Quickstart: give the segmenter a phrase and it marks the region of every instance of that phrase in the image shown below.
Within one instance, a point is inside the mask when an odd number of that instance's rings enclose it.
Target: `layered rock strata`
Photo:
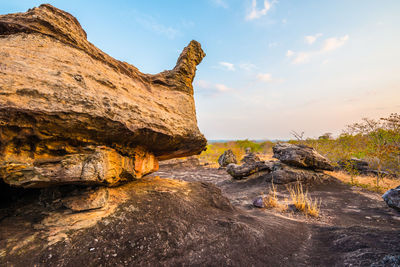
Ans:
[[[133,66],[110,57],[88,41],[86,34],[76,19],[68,13],[46,4],[23,13],[0,15],[0,175],[9,185],[27,187],[43,187],[58,184],[94,184],[115,185],[127,180],[138,178],[157,169],[159,160],[198,154],[206,147],[206,140],[197,127],[192,82],[198,65],[205,55],[198,42],[192,41],[183,51],[173,69],[154,75],[142,73]]]

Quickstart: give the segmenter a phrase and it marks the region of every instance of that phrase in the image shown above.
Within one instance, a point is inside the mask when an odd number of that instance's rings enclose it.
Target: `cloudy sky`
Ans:
[[[332,0],[328,1],[312,0],[207,0],[197,1],[177,0],[139,1],[117,0],[110,1],[46,0],[51,4],[67,11],[77,17],[88,34],[88,39],[98,47],[117,59],[129,62],[145,73],[154,73],[173,68],[182,49],[193,39],[200,42],[207,55],[199,67],[194,86],[199,127],[208,139],[285,139],[291,137],[290,131],[305,132],[306,136],[315,137],[326,132],[339,133],[346,125],[359,120],[363,117],[378,118],[394,112],[400,113],[400,0]],[[0,13],[21,12],[38,5],[41,1],[25,0],[0,0]]]

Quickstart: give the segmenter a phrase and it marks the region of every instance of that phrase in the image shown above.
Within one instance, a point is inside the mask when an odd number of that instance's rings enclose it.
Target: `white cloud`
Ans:
[[[288,50],[286,54],[287,57],[292,57],[294,54],[295,53],[291,50]]]
[[[275,82],[281,82],[285,81],[283,79],[279,79],[273,78],[272,74],[270,73],[260,73],[256,76],[258,80],[264,82],[268,83]]]
[[[264,0],[264,5],[262,9],[258,9],[257,6],[257,0],[252,0],[252,3],[250,11],[247,15],[246,18],[246,20],[252,20],[257,19],[267,14],[267,12],[271,9],[272,5],[268,0]]]
[[[202,92],[202,93],[209,94],[222,93],[230,91],[234,90],[233,89],[224,84],[219,84],[221,83],[215,84],[214,84],[204,80],[198,80],[194,82],[195,87],[197,87],[203,89]]]
[[[311,53],[303,52],[298,52],[300,53],[296,53],[294,60],[292,62],[295,64],[300,64],[308,62],[311,56]]]
[[[324,34],[320,33],[317,33],[319,34],[305,36],[305,41],[306,43],[311,45],[312,44],[320,37]]]
[[[325,40],[322,50],[323,52],[335,50],[340,47],[344,45],[347,41],[349,39],[349,35],[345,35],[345,36],[339,38],[337,37],[329,38]]]
[[[216,6],[218,6],[226,9],[226,8],[230,7],[229,6],[225,0],[212,0],[212,3]]]
[[[257,68],[256,65],[255,65],[251,63],[241,63],[240,65],[239,63],[239,68],[246,71],[251,71]]]
[[[235,67],[233,63],[225,62],[219,62],[219,65],[225,69],[226,70],[231,71],[235,71]]]
[[[220,92],[224,92],[229,91],[232,89],[223,84],[215,84],[215,88]]]
[[[264,82],[272,82],[272,75],[269,73],[261,73],[257,75],[257,79]]]
[[[322,47],[318,50],[311,51],[305,52],[295,52],[291,50],[288,50],[286,54],[287,57],[293,57],[292,63],[295,64],[301,64],[309,62],[312,57],[326,53],[337,49],[343,46],[349,39],[349,35],[345,35],[341,37],[335,37],[329,38],[325,40]]]

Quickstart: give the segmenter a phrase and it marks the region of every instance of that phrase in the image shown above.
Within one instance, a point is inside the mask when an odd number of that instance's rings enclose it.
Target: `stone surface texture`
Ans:
[[[205,55],[198,42],[192,41],[183,51],[173,69],[153,75],[141,73],[135,66],[117,60],[104,53],[88,41],[84,30],[73,15],[46,4],[23,13],[0,15],[0,174],[5,182],[14,186],[33,187],[44,187],[60,183],[99,184],[113,185],[132,178],[138,178],[157,169],[157,160],[161,160],[198,154],[206,147],[206,140],[199,130],[197,124],[192,84],[197,66]]]
[[[267,182],[272,182],[276,184],[286,184],[294,182],[306,183],[310,183],[318,181],[322,181],[330,176],[323,173],[308,169],[305,169],[289,166],[281,162],[274,162],[271,172],[265,175],[265,177]]]
[[[317,170],[333,170],[333,166],[329,160],[321,155],[314,149],[310,147],[302,145],[296,145],[288,143],[277,143],[273,148],[274,158],[278,159],[282,162],[295,167],[312,169]]]
[[[251,175],[256,173],[263,172],[269,173],[272,169],[274,164],[274,162],[270,161],[257,161],[259,162],[255,162],[245,163],[241,165],[233,164],[229,164],[227,167],[227,171],[233,178],[237,179],[241,179],[249,177]]]
[[[390,207],[399,211],[400,211],[400,186],[397,187],[389,190],[382,195],[382,197],[389,207]]]
[[[228,149],[230,150],[226,150],[218,159],[218,162],[221,168],[222,167],[226,167],[230,164],[236,164],[237,162],[237,161],[236,157],[231,149]]]

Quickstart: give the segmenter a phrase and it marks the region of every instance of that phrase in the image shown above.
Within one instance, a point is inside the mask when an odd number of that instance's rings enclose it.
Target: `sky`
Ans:
[[[193,39],[199,41],[207,55],[198,67],[194,83],[196,109],[199,127],[207,139],[292,139],[291,131],[304,132],[306,137],[317,137],[327,132],[338,134],[349,124],[360,121],[363,117],[376,118],[385,117],[400,110],[400,0],[278,0],[179,0],[136,1],[120,0],[107,1],[103,0],[49,0],[46,2],[75,15],[87,33],[89,41],[113,57],[134,65],[146,73],[156,73],[173,68],[182,49]],[[45,2],[29,0],[0,0],[0,14],[21,12]]]

